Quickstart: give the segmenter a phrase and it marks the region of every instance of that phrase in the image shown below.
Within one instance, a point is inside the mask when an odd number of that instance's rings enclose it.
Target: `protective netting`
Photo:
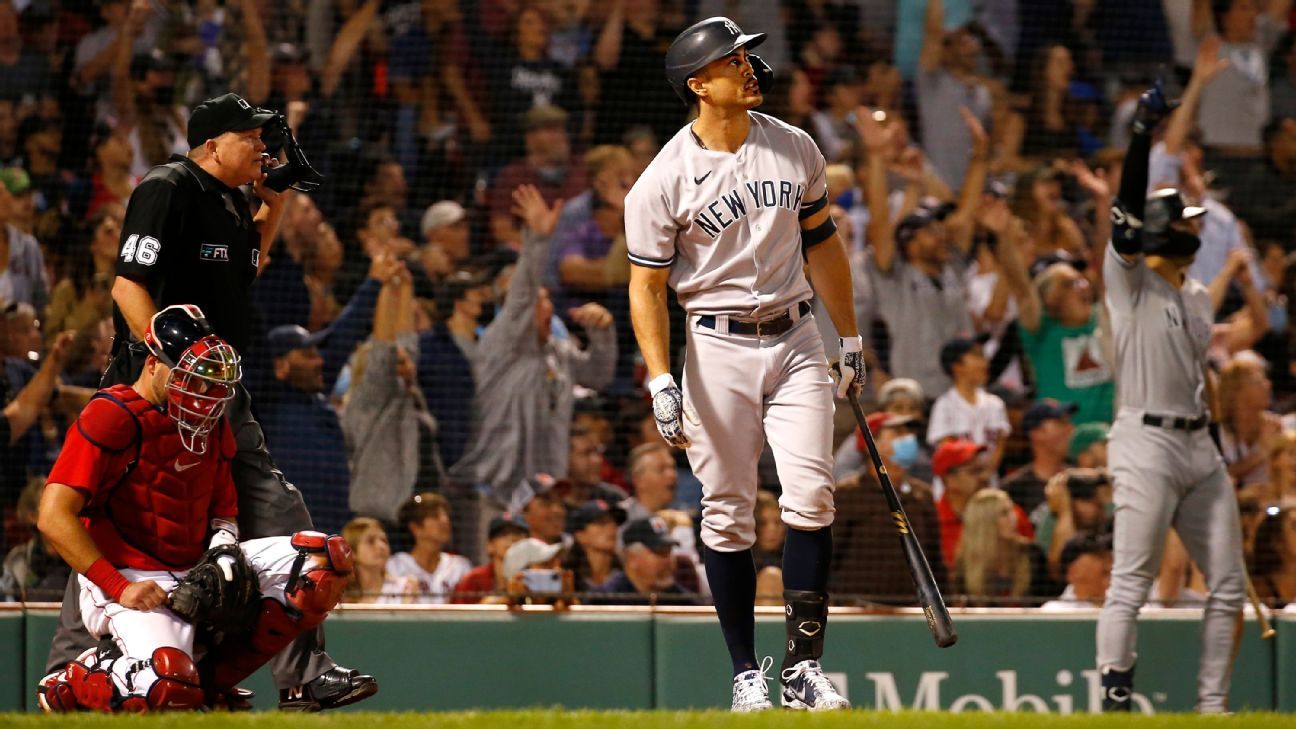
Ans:
[[[3,269],[6,443],[0,475],[6,557],[0,591],[14,599],[57,599],[68,571],[36,535],[36,501],[67,428],[109,361],[115,267],[126,248],[143,263],[147,244],[118,236],[132,189],[151,167],[189,150],[185,124],[195,103],[231,91],[283,115],[325,183],[315,192],[286,196],[277,239],[251,295],[256,307],[248,385],[275,462],[304,495],[319,529],[344,532],[356,544],[363,600],[443,602],[456,587],[464,594],[590,592],[582,601],[707,601],[700,555],[701,491],[684,451],[667,449],[657,432],[629,310],[623,199],[640,172],[690,115],[662,76],[665,50],[683,27],[710,15],[727,14],[746,31],[769,34],[758,51],[776,75],[761,110],[811,133],[825,157],[832,215],[851,256],[856,312],[871,372],[863,398],[886,467],[951,605],[1100,604],[1107,583],[1112,503],[1104,443],[1117,398],[1099,271],[1135,99],[1156,78],[1185,106],[1156,136],[1149,187],[1176,186],[1209,210],[1192,276],[1210,284],[1217,316],[1208,357],[1220,376],[1220,441],[1238,491],[1256,588],[1279,604],[1294,597],[1296,558],[1288,502],[1296,493],[1296,426],[1287,415],[1296,391],[1288,354],[1289,255],[1296,216],[1296,39],[1285,0],[881,1],[456,0],[230,0],[25,0],[0,5],[0,210],[7,231]],[[893,522],[848,406],[837,403],[833,600],[909,605],[915,599]],[[761,594],[778,601],[782,543],[778,474],[769,446],[759,458],[753,551]],[[1199,599],[1205,586],[1173,536],[1154,597],[1173,604]],[[544,249],[524,235],[513,194],[528,184],[563,211]],[[671,302],[671,356],[679,379],[685,316]],[[821,303],[816,318],[831,357],[838,338]],[[565,549],[509,545],[526,534]]]

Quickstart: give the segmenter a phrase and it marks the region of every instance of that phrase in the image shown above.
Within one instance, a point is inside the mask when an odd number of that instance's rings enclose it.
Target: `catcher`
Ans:
[[[305,630],[317,627],[340,597],[351,568],[351,554],[342,538],[311,531],[238,543],[237,498],[229,466],[237,446],[223,413],[241,377],[239,356],[230,345],[215,335],[197,306],[175,304],[153,316],[145,340],[148,354],[142,373],[132,385],[116,385],[96,393],[72,426],[42,495],[37,528],[79,575],[81,616],[90,633],[101,638],[101,644],[40,681],[38,701],[48,711],[140,712],[234,704],[248,696],[234,686]],[[201,662],[194,661],[196,638],[208,648]]]

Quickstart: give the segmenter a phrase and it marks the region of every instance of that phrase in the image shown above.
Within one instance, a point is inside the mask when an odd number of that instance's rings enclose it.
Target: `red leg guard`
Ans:
[[[71,661],[66,670],[66,680],[79,706],[86,709],[104,712],[113,712],[114,687],[110,675],[105,671],[97,668],[91,669],[79,661]]]
[[[157,675],[157,680],[147,691],[145,708],[149,710],[189,710],[201,708],[204,704],[204,694],[201,687],[197,668],[190,656],[180,649],[172,647],[162,647],[155,650],[151,659],[152,668]],[[121,709],[126,708],[124,701]]]
[[[286,606],[271,598],[263,598],[251,636],[235,636],[233,640],[228,637],[205,657],[202,663],[203,684],[211,694],[219,694],[234,688],[237,683],[251,674],[305,631],[317,627],[340,600],[353,566],[350,549],[341,536],[306,531],[293,534],[291,543],[298,551],[285,591]]]
[[[75,695],[66,679],[66,671],[61,671],[45,676],[38,685],[37,694],[37,702],[39,707],[47,713],[64,713],[77,711],[81,708],[77,702]]]

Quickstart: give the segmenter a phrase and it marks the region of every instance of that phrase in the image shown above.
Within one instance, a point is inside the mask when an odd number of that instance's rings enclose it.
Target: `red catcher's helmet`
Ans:
[[[199,308],[192,305],[171,305],[153,316],[144,341],[151,354],[171,369],[166,386],[166,404],[168,414],[177,424],[184,447],[195,454],[204,454],[207,448],[207,437],[223,415],[241,377],[240,357],[233,347],[215,334]]]

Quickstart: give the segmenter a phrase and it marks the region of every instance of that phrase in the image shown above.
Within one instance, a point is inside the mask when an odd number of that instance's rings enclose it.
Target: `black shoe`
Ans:
[[[1101,672],[1102,709],[1103,713],[1128,712],[1132,711],[1133,679],[1134,668],[1127,671],[1120,671],[1110,667],[1106,667]]]
[[[360,701],[376,694],[378,690],[378,683],[374,677],[360,673],[356,670],[335,666],[310,682],[296,687],[280,690],[280,698],[279,709],[285,711],[313,712],[338,708]]]

